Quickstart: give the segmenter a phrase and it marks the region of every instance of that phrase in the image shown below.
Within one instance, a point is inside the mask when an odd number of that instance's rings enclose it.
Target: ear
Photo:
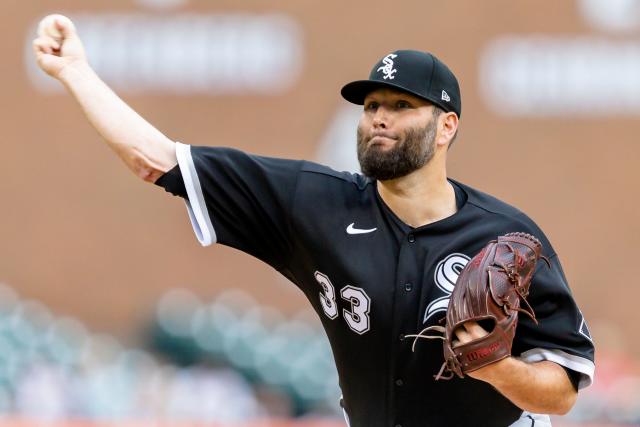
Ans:
[[[441,114],[438,118],[438,132],[436,140],[438,146],[448,146],[454,137],[456,133],[459,121],[458,117],[455,113],[451,112]]]

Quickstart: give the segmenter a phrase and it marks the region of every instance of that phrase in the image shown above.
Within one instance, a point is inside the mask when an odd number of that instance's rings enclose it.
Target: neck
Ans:
[[[378,191],[381,197],[388,207],[406,224],[413,227],[418,227],[441,220],[454,214],[457,210],[454,187],[447,181],[445,164],[438,162],[438,158],[432,158],[428,164],[406,176],[395,179],[377,182]]]

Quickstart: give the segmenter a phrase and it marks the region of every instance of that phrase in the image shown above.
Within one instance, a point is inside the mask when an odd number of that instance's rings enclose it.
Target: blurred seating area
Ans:
[[[339,416],[337,379],[328,344],[322,333],[300,319],[286,319],[276,311],[256,305],[244,294],[233,292],[221,295],[212,304],[201,304],[189,291],[171,291],[160,300],[151,330],[149,350],[126,348],[111,336],[90,333],[79,320],[53,314],[41,303],[21,298],[8,286],[0,285],[0,418],[13,417],[51,421],[78,419],[120,423],[129,420],[216,423],[234,423],[276,417],[289,418],[293,415],[334,419]]]
[[[327,338],[310,309],[305,309],[295,316],[286,319],[277,309],[258,304],[248,293],[238,290],[230,290],[220,294],[214,301],[204,303],[188,290],[180,289],[168,292],[159,302],[151,334],[151,349],[179,366],[229,366],[242,375],[244,379],[256,388],[285,398],[290,412],[285,415],[300,416],[307,414],[336,416],[341,413],[338,404],[340,393],[338,386],[338,377]]]
[[[78,320],[54,314],[39,302],[21,298],[8,286],[0,285],[0,425],[18,425],[16,419],[55,422],[83,420],[121,425],[126,422],[160,422],[182,425],[201,422],[210,425],[253,425],[260,420],[297,418],[303,422],[342,426],[337,375],[327,340],[312,312],[306,311],[287,317],[277,310],[260,304],[244,292],[235,290],[224,292],[212,301],[204,302],[186,289],[171,290],[161,298],[150,321],[145,349],[126,348],[111,336],[92,333]],[[640,366],[625,354],[598,354],[596,383],[582,392],[574,409],[566,417],[556,418],[553,426],[640,426]]]
[[[596,346],[596,372],[594,384],[580,392],[579,398],[572,410],[563,420],[572,421],[577,426],[587,425],[591,422],[612,423],[606,425],[635,426],[640,426],[640,364],[627,353],[613,351],[604,345],[601,351]]]

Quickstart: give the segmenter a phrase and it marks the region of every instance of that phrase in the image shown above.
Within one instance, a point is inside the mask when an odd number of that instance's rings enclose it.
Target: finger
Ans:
[[[48,43],[45,40],[41,39],[35,39],[33,43],[33,48],[35,53],[38,54],[44,53],[47,54],[51,54],[52,50]]]
[[[33,46],[35,51],[48,54],[53,54],[60,50],[60,44],[54,40],[48,37],[41,37],[33,41]]]
[[[71,20],[65,17],[59,16],[55,18],[54,23],[55,28],[57,29],[62,36],[63,39],[65,39],[75,35],[75,27]]]
[[[474,321],[465,322],[461,327],[459,327],[453,332],[458,339],[458,345],[467,343],[481,338],[487,335],[489,333],[476,322]],[[453,345],[456,346],[455,342]]]
[[[46,41],[51,48],[51,49],[55,51],[59,51],[61,48],[61,43],[60,41],[53,38],[48,37],[46,38],[47,40]]]
[[[459,344],[464,344],[469,342],[473,340],[473,337],[464,329],[466,328],[460,327],[462,328],[457,328],[454,332],[454,333],[457,338],[459,342]]]
[[[488,335],[488,332],[481,326],[476,322],[474,321],[470,321],[472,322],[466,322],[465,321],[464,326],[466,330],[470,335],[473,339],[478,339]]]

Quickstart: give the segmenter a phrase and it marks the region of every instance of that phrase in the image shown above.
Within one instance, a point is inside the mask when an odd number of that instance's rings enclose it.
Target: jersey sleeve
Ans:
[[[592,383],[595,369],[594,360],[594,346],[583,316],[572,295],[557,255],[553,254],[549,260],[550,267],[541,259],[538,264],[536,273],[531,283],[527,300],[534,310],[538,324],[524,314],[520,314],[512,351],[513,355],[519,355],[522,360],[529,362],[536,362],[544,360],[552,361],[579,374],[578,388],[585,388]]]
[[[251,155],[234,149],[215,147],[199,147],[176,143],[178,166],[157,180],[156,184],[165,188],[169,192],[184,198],[194,231],[200,243],[205,246],[218,242],[250,254],[280,270],[284,268],[290,251],[290,215],[298,174],[302,166],[302,161],[280,159]]]

